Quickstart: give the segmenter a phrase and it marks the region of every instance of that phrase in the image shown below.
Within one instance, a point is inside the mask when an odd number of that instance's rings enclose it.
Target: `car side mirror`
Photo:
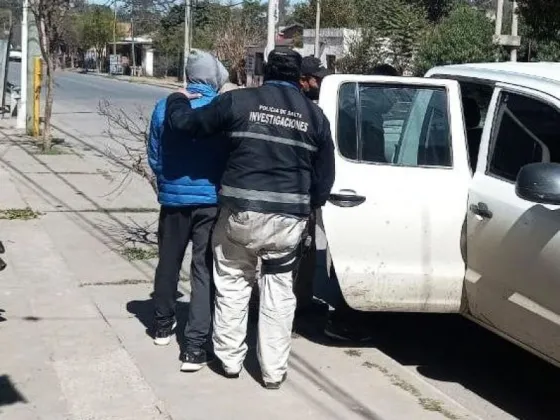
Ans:
[[[517,177],[516,186],[516,193],[518,197],[531,202],[545,204],[560,205],[560,164],[554,163],[533,163],[522,167]]]

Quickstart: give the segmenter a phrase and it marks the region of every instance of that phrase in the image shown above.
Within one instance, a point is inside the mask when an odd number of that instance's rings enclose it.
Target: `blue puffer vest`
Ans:
[[[175,207],[184,206],[213,205],[217,203],[217,191],[228,155],[229,143],[226,137],[198,140],[187,138],[180,133],[171,132],[164,124],[166,105],[166,99],[162,99],[157,104],[152,114],[148,147],[148,158],[150,166],[157,178],[158,190],[158,200],[161,205]],[[216,91],[209,85],[201,84],[189,84],[188,88],[189,92],[202,94],[202,97],[191,101],[191,107],[196,108],[209,104],[217,95]]]

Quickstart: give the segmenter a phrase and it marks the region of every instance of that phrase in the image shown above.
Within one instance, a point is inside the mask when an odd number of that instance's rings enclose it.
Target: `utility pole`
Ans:
[[[321,8],[321,0],[317,0],[316,11],[316,15],[315,36],[315,42],[314,53],[315,57],[320,59],[320,35],[319,37],[320,32],[320,28]]]
[[[495,35],[496,37],[500,37],[502,32],[503,12],[503,10],[504,0],[497,0],[496,7],[497,7],[496,12],[495,31]]]
[[[27,21],[27,62],[24,68],[22,56],[22,71],[27,72],[26,79],[26,99],[25,103],[26,109],[26,132],[29,134],[33,133],[35,117],[34,113],[36,109],[35,104],[36,87],[35,84],[36,69],[34,65],[37,57],[42,57],[41,49],[39,43],[39,36],[38,29],[34,14],[29,11],[29,2],[27,2],[28,6]]]
[[[29,0],[24,0],[23,5],[21,29],[21,34],[22,56],[20,68],[20,99],[17,120],[17,128],[22,129],[26,127],[27,111],[27,93],[28,83],[27,79],[28,73],[27,74],[28,52],[28,16]]]
[[[518,22],[517,5],[517,1],[513,0],[512,5],[512,22],[511,33],[512,37],[517,37],[518,35]],[[518,49],[517,46],[512,46],[510,54],[510,61],[515,62],[517,61],[517,53]]]
[[[183,63],[183,77],[184,87],[187,88],[187,75],[186,70],[188,59],[190,53],[191,47],[191,36],[192,32],[191,17],[191,0],[185,0],[184,31],[184,40]]]
[[[512,0],[512,26],[510,35],[502,35],[504,0],[497,0],[496,5],[496,19],[495,26],[494,43],[497,45],[503,46],[510,49],[510,60],[514,62],[517,61],[517,52],[520,45],[521,39],[518,35],[518,25],[517,4],[517,0]],[[500,55],[496,52],[496,61],[500,61]]]
[[[117,26],[117,0],[115,0],[113,5],[114,7],[114,15],[113,34],[113,55],[116,56],[117,52],[116,40]]]
[[[134,29],[134,20],[131,16],[131,38],[132,62],[132,66],[134,73],[136,70],[136,60],[135,49],[135,45],[134,36],[135,38]],[[135,74],[130,74],[133,75]]]
[[[275,48],[276,28],[276,12],[278,0],[269,0],[268,4],[267,23],[267,43],[265,53],[265,62],[268,58],[268,54]]]

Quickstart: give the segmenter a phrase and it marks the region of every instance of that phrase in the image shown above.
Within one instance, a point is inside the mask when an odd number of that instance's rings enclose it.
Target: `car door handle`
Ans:
[[[486,203],[480,202],[477,204],[471,204],[470,207],[470,211],[474,214],[482,218],[489,219],[493,218],[493,213],[489,209]]]
[[[359,205],[365,202],[366,197],[358,195],[355,191],[351,190],[342,190],[337,193],[331,193],[329,197],[329,202],[334,205],[341,207],[354,207]]]

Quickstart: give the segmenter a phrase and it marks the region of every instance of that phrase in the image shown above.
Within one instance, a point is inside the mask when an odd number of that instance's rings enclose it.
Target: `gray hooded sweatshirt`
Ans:
[[[229,76],[228,72],[220,61],[210,53],[202,50],[192,49],[188,57],[186,69],[188,84],[204,84],[213,87],[215,91],[219,91],[223,85],[229,81]]]

